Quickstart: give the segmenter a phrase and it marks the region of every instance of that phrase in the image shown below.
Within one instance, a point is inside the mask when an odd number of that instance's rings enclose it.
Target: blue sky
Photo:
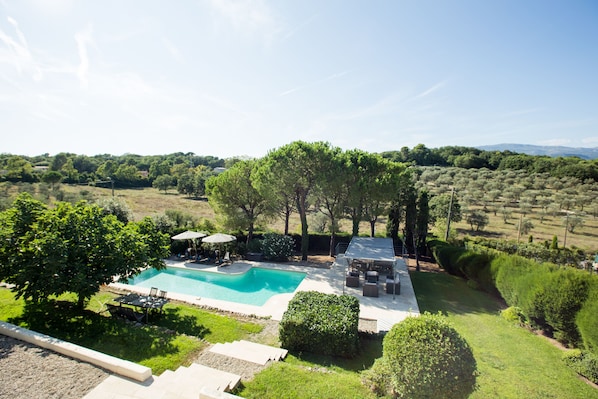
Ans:
[[[529,1],[523,0],[354,1],[350,0],[208,0],[182,1],[0,0],[0,152],[27,155],[64,152],[92,155],[134,153],[144,155],[164,154],[181,151],[223,157],[246,155],[258,157],[293,140],[326,141],[342,148],[378,152],[423,144],[431,148],[450,145],[473,146],[506,143],[598,147],[598,2],[594,0]]]

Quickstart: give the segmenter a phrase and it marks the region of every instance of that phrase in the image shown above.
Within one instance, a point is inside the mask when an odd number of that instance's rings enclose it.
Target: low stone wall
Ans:
[[[45,348],[72,358],[87,362],[94,365],[101,367],[116,374],[139,381],[144,381],[152,376],[152,370],[147,367],[86,348],[55,338],[33,331],[22,328],[6,322],[0,321],[0,334],[1,334]]]

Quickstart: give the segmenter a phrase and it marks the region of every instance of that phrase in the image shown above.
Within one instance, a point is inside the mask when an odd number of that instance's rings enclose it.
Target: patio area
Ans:
[[[253,266],[258,266],[262,268],[303,272],[307,274],[298,287],[296,291],[315,291],[340,295],[344,293],[358,298],[360,302],[360,318],[376,321],[377,328],[376,332],[387,331],[394,325],[410,315],[419,315],[419,309],[408,272],[407,265],[398,258],[396,270],[401,282],[399,295],[387,294],[384,288],[384,284],[378,284],[378,297],[363,296],[362,284],[358,287],[345,287],[345,280],[347,265],[347,260],[343,255],[339,255],[329,268],[320,268],[287,264],[280,264],[263,262],[237,261],[226,267],[220,267],[213,265],[203,265],[191,262],[171,260],[165,262],[169,266],[223,273],[243,273]],[[262,317],[270,317],[275,321],[281,319],[295,293],[275,295],[262,306],[254,306],[207,298],[202,298],[169,291],[167,295],[169,299],[206,307],[248,315],[254,315]],[[148,289],[129,285],[116,283],[111,285],[119,289],[144,294]]]

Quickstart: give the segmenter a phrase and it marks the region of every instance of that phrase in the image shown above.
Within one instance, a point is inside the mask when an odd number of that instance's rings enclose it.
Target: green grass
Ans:
[[[424,273],[413,273],[412,278],[421,311],[442,312],[472,347],[478,368],[478,388],[469,399],[490,398],[522,398],[526,399],[541,398],[598,398],[598,391],[584,382],[561,361],[562,351],[547,340],[508,322],[499,315],[502,304],[494,298],[484,293],[470,289],[461,279],[444,274]],[[291,353],[284,363],[275,364],[260,373],[239,392],[241,396],[249,398],[368,398],[375,397],[360,382],[360,371],[371,366],[375,358],[381,356],[381,343],[376,340],[365,340],[360,357],[351,360],[307,354]]]
[[[471,289],[459,278],[440,273],[413,273],[411,276],[421,311],[440,312],[448,316],[453,325],[472,347],[479,372],[478,381],[479,389],[470,398],[487,398],[491,397],[510,398],[598,398],[598,391],[580,380],[576,374],[561,361],[563,351],[555,346],[546,339],[518,326],[511,324],[500,316],[501,303],[488,295]]]
[[[150,319],[151,323],[140,327],[109,316],[106,312],[102,312],[105,303],[109,302],[116,294],[103,291],[92,297],[85,311],[77,310],[74,305],[74,295],[64,295],[45,304],[36,305],[26,304],[21,300],[15,300],[13,293],[3,287],[0,291],[0,319],[42,333],[150,367],[156,376],[168,369],[173,370],[182,365],[189,365],[197,353],[205,346],[205,342],[224,342],[246,338],[251,334],[261,331],[262,326],[257,323],[246,322],[182,304],[169,304],[165,307],[163,316]]]

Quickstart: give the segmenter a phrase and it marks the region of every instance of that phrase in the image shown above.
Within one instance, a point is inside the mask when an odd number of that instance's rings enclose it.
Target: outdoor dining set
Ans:
[[[373,270],[369,270],[364,272],[363,290],[361,295],[371,297],[377,297],[379,296],[380,272]],[[392,273],[386,275],[385,284],[385,292],[388,294],[393,294],[400,295],[400,279],[397,273],[394,277]],[[358,288],[360,285],[360,271],[352,270],[347,273],[345,280],[345,285],[348,287],[354,287]]]
[[[155,287],[151,287],[149,295],[143,295],[135,293],[130,293],[114,298],[118,305],[110,304],[106,304],[107,308],[111,315],[115,316],[119,316],[132,321],[142,323],[148,323],[149,319],[150,313],[162,314],[163,306],[169,302],[166,291],[162,291]]]

